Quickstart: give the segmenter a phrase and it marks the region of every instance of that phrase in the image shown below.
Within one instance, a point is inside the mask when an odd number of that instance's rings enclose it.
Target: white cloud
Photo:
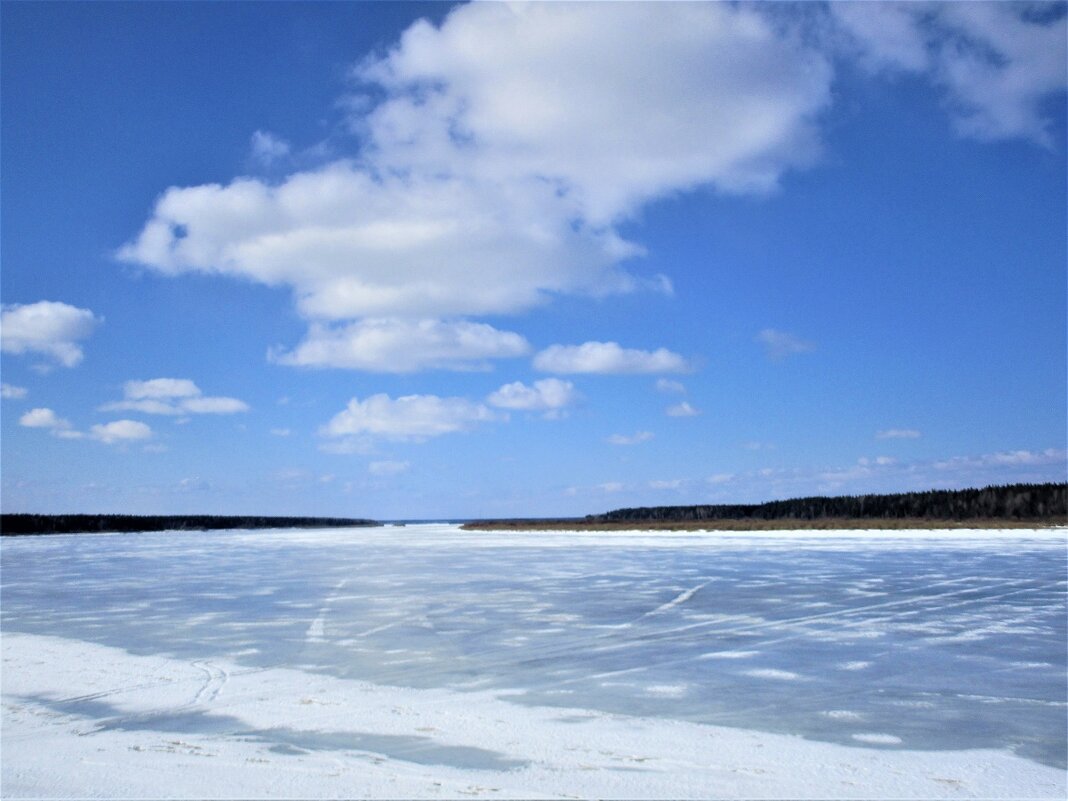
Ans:
[[[149,414],[181,416],[187,414],[230,414],[248,411],[249,407],[246,403],[235,398],[204,396],[198,386],[189,379],[157,378],[148,380],[131,380],[124,383],[124,400],[105,404],[98,408],[102,411],[134,411]]]
[[[467,317],[521,313],[564,293],[598,295],[639,290],[671,291],[667,276],[633,276],[623,264],[644,251],[621,236],[619,226],[653,200],[705,186],[723,193],[763,193],[775,189],[786,170],[806,168],[819,156],[818,116],[832,103],[833,57],[843,58],[844,48],[824,47],[800,28],[814,18],[853,42],[853,53],[882,68],[922,71],[947,89],[959,129],[982,138],[1024,136],[1048,143],[1040,102],[1064,86],[1064,17],[1058,10],[1037,13],[1024,4],[865,5],[864,14],[845,3],[798,13],[769,4],[687,3],[476,3],[457,6],[437,26],[421,19],[384,53],[364,59],[352,70],[353,92],[339,102],[362,146],[347,157],[270,182],[244,177],[226,183],[171,187],[162,193],[144,227],[118,254],[121,259],[170,275],[194,272],[238,277],[292,291],[298,310],[312,325],[305,342],[275,356],[285,364],[377,370],[467,369],[520,352],[521,336],[489,329],[473,343],[456,341]],[[255,132],[252,150],[264,164],[286,156],[290,145],[267,131]],[[781,356],[811,348],[795,339],[768,348]],[[430,334],[412,320],[441,328]]]
[[[424,21],[413,25],[388,57],[362,66],[357,76],[387,88],[394,95],[373,112],[366,126],[388,165],[450,171],[455,158],[467,161],[466,167],[498,180],[537,175],[556,183],[581,218],[600,225],[624,215],[649,199],[707,182],[724,191],[763,191],[773,186],[784,169],[810,161],[814,147],[813,117],[829,102],[830,66],[825,58],[751,8],[714,4],[651,5],[647,4],[526,4],[522,5],[476,4],[456,8],[438,30]]]
[[[691,367],[682,356],[663,348],[652,351],[622,348],[618,343],[590,341],[578,346],[553,345],[536,354],[533,362],[534,368],[544,372],[566,373],[622,374],[687,372]]]
[[[291,430],[287,428],[271,428],[270,433],[274,436],[283,437],[287,437],[291,435]]]
[[[522,356],[529,352],[530,346],[524,338],[516,333],[501,331],[486,324],[466,321],[414,320],[369,318],[338,328],[314,323],[303,341],[291,352],[273,351],[268,355],[276,362],[293,366],[346,368],[381,372],[404,373],[427,369],[469,370],[488,368],[488,360]]]
[[[141,422],[125,419],[102,424],[93,425],[88,433],[89,438],[108,444],[118,443],[148,439],[154,434],[149,426]]]
[[[78,308],[61,302],[41,301],[36,303],[5,305],[0,313],[0,351],[17,354],[29,352],[44,354],[65,367],[74,367],[83,360],[84,354],[77,341],[88,337],[100,321],[90,310]]]
[[[862,466],[876,465],[877,466],[888,466],[896,464],[898,460],[896,458],[887,456],[877,456],[872,459],[865,457],[858,458],[858,464]]]
[[[290,154],[290,144],[284,140],[269,132],[258,130],[251,137],[251,149],[253,158],[257,161],[268,166],[274,162]]]
[[[1024,467],[1058,465],[1065,466],[1068,453],[1061,449],[1050,448],[1042,451],[1019,450],[998,452],[968,457],[955,457],[933,463],[933,467],[939,470],[954,470],[997,467]]]
[[[878,439],[916,439],[921,437],[921,432],[914,429],[888,429],[878,431],[875,436]]]
[[[456,432],[470,430],[480,423],[502,419],[499,415],[483,405],[474,403],[464,398],[429,395],[410,395],[392,399],[388,394],[376,394],[363,401],[353,397],[344,410],[333,417],[319,432],[326,438],[346,438],[363,435],[394,440],[420,440]]]
[[[639,431],[632,435],[613,434],[606,438],[606,442],[610,444],[624,446],[633,445],[648,441],[654,438],[654,433],[646,431]]]
[[[505,409],[544,412],[547,417],[559,417],[565,408],[575,403],[579,397],[572,382],[554,378],[535,381],[530,387],[518,381],[504,385],[490,395],[486,400],[490,405]]]
[[[300,312],[314,322],[363,318],[447,319],[524,311],[562,293],[603,294],[641,289],[671,292],[668,276],[634,277],[620,263],[643,251],[621,237],[614,226],[656,198],[708,184],[723,192],[767,192],[786,169],[809,165],[818,152],[815,118],[830,102],[831,63],[780,21],[771,24],[757,9],[723,4],[673,4],[656,7],[636,4],[473,4],[453,8],[440,27],[417,21],[385,55],[365,60],[352,73],[367,95],[344,99],[363,146],[357,156],[291,175],[274,185],[252,178],[165,190],[140,233],[119,252],[119,258],[172,275],[191,272],[242,277],[268,285],[292,288]],[[341,340],[354,332],[315,329],[286,363],[332,364],[347,359],[368,370]],[[288,145],[260,130],[254,137],[254,150],[268,160],[283,155]],[[422,332],[409,326],[395,333],[415,348]],[[415,360],[411,369],[439,365]],[[448,366],[469,358],[445,356]]]
[[[149,439],[152,435],[152,430],[145,424],[129,420],[121,420],[92,426],[88,434],[73,429],[69,421],[59,417],[50,408],[35,408],[20,416],[19,424],[25,427],[47,429],[54,436],[66,439],[83,439],[88,438],[110,444],[127,441]]]
[[[1039,6],[1023,3],[974,2],[970,3],[831,3],[829,9],[841,28],[850,35],[863,60],[872,68],[926,73],[947,92],[948,105],[959,133],[983,140],[1022,137],[1052,147],[1048,118],[1043,112],[1042,101],[1066,88],[1066,20],[1062,5]]]
[[[680,479],[674,479],[672,480],[653,480],[648,482],[649,488],[656,490],[677,490],[684,486],[686,480]]]
[[[20,418],[18,423],[22,426],[32,428],[43,428],[55,431],[72,429],[71,423],[65,419],[58,417],[52,409],[46,408],[34,408],[25,413]]]
[[[700,411],[687,402],[683,401],[667,408],[665,412],[668,416],[677,417],[688,417],[700,415]]]
[[[182,412],[197,414],[231,414],[248,411],[249,406],[244,402],[234,398],[224,397],[197,397],[181,400],[180,407]]]
[[[622,492],[625,489],[624,484],[620,482],[606,482],[599,485],[596,487],[606,494]]]
[[[668,394],[672,393],[679,394],[686,394],[686,388],[684,384],[675,380],[663,378],[658,378],[655,384],[657,391]]]
[[[792,334],[769,328],[760,331],[755,340],[764,345],[766,356],[773,361],[780,361],[792,355],[809,352],[815,349],[814,343],[803,340]]]
[[[731,473],[719,473],[708,477],[706,481],[710,484],[715,485],[727,483],[733,480],[735,476]]]
[[[754,451],[767,451],[775,449],[775,444],[770,442],[752,441],[742,443],[742,447],[747,450]]]
[[[400,461],[385,460],[381,461],[373,461],[368,464],[368,470],[372,475],[381,476],[395,475],[406,471],[410,468],[410,463],[406,461]]]
[[[29,391],[25,388],[4,383],[0,383],[0,398],[7,399],[21,399],[26,397]]]
[[[193,397],[199,396],[201,392],[194,382],[187,379],[159,378],[144,381],[140,380],[132,380],[124,383],[124,394],[127,399],[137,400],[144,399],[163,399]]]

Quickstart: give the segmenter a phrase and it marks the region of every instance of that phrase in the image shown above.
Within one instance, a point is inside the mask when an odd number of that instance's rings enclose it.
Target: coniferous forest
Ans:
[[[258,529],[271,528],[314,528],[368,526],[379,525],[376,521],[361,519],[306,517],[225,516],[207,515],[119,515],[67,514],[54,515],[38,514],[2,514],[0,518],[0,535],[53,534],[99,532],[120,532],[184,530]]]
[[[799,498],[752,505],[709,505],[624,508],[585,517],[587,523],[607,523],[649,521],[764,520],[790,519],[812,521],[834,518],[853,519],[921,519],[955,521],[974,519],[1035,520],[1064,523],[1068,512],[1068,484],[1064,483],[993,485],[982,489],[936,490],[895,494]]]

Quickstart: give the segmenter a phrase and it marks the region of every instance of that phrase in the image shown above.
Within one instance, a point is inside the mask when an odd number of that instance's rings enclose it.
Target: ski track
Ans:
[[[203,683],[190,703],[185,706],[194,707],[206,703],[213,703],[219,698],[230,677],[229,672],[208,660],[195,660],[189,664],[204,672],[205,678]]]

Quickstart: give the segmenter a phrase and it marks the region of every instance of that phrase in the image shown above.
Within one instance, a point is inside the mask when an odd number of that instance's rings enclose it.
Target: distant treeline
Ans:
[[[948,520],[988,519],[1061,521],[1068,515],[1068,484],[1061,483],[990,486],[982,489],[938,490],[897,494],[800,498],[753,505],[711,505],[626,508],[584,518],[587,523],[601,523],[647,521],[765,520],[791,519],[810,521],[831,518],[872,519],[913,519]]]
[[[70,514],[53,515],[37,514],[1,514],[0,519],[0,535],[57,534],[95,532],[123,532],[181,530],[257,529],[272,528],[313,528],[371,526],[380,525],[375,521],[360,519],[304,517],[227,516],[201,515],[159,515],[153,516]]]

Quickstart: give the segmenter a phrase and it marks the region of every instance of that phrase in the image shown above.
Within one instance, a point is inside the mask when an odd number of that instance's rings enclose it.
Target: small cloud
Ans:
[[[104,424],[93,425],[90,429],[88,437],[106,444],[110,444],[147,439],[151,438],[153,434],[151,428],[142,422],[124,419]]]
[[[248,411],[249,407],[246,403],[235,398],[223,397],[197,397],[183,400],[180,405],[182,411],[195,414],[230,414]]]
[[[131,380],[124,383],[124,400],[105,404],[98,408],[102,411],[136,411],[146,414],[179,416],[189,414],[230,414],[248,411],[249,407],[246,403],[235,398],[204,396],[198,386],[189,379],[157,378],[148,380]]]
[[[665,412],[668,416],[675,417],[688,417],[700,415],[700,411],[687,402],[684,401],[667,408]]]
[[[689,372],[691,367],[681,355],[663,348],[651,351],[622,348],[618,343],[590,341],[577,346],[553,345],[535,355],[533,365],[538,371],[569,374],[585,373],[592,374],[623,374],[676,373]]]
[[[654,433],[646,431],[639,431],[632,435],[613,434],[606,438],[606,442],[610,444],[624,446],[633,445],[648,441],[654,438]]]
[[[321,443],[318,448],[321,452],[339,455],[368,455],[375,452],[375,445],[371,438],[366,436],[360,437],[351,436]]]
[[[731,473],[719,473],[708,477],[707,483],[715,485],[727,483],[733,480],[735,476]]]
[[[134,400],[149,399],[168,399],[200,396],[201,392],[194,382],[188,379],[159,378],[148,380],[132,380],[124,383],[124,396],[128,399]]]
[[[625,485],[620,482],[604,482],[596,487],[605,493],[616,493],[622,491]]]
[[[355,436],[376,437],[392,440],[411,440],[420,441],[450,433],[471,430],[480,423],[508,419],[481,404],[477,404],[463,398],[428,395],[409,395],[393,399],[389,395],[379,393],[361,401],[357,398],[352,398],[346,408],[333,417],[320,431],[321,436],[342,441]]]
[[[22,415],[19,420],[19,424],[24,427],[49,429],[54,432],[72,429],[71,423],[65,419],[58,417],[53,410],[46,408],[34,408]]]
[[[258,130],[251,136],[251,149],[253,158],[264,166],[268,166],[274,162],[289,155],[291,149],[289,143],[269,132]]]
[[[287,437],[291,435],[291,430],[287,428],[272,428],[270,432],[273,436],[282,437]]]
[[[657,490],[676,490],[681,488],[685,482],[683,479],[675,479],[671,480],[653,480],[648,482],[648,486],[652,489]]]
[[[761,331],[756,337],[756,341],[764,345],[767,358],[773,361],[781,361],[789,356],[813,351],[816,344],[799,338],[793,334],[769,328]]]
[[[27,389],[22,387],[11,385],[4,383],[0,383],[0,398],[7,399],[21,399],[26,397],[28,393]]]
[[[750,441],[742,444],[742,448],[752,451],[766,451],[775,450],[775,443],[755,441]]]
[[[921,437],[921,432],[914,429],[889,429],[879,431],[875,434],[876,439],[917,439]]]
[[[676,380],[664,378],[658,378],[655,384],[656,390],[663,393],[669,394],[673,393],[678,394],[686,394],[686,388],[684,384]]]
[[[397,475],[408,470],[411,464],[406,461],[400,461],[384,460],[382,461],[375,461],[368,464],[368,470],[372,475],[381,476]]]
[[[542,411],[547,418],[555,419],[563,416],[565,408],[575,403],[579,396],[571,382],[555,378],[549,378],[533,382],[532,388],[518,381],[503,386],[488,397],[487,402],[492,406],[511,410]]]
[[[65,367],[74,367],[84,359],[83,351],[76,341],[87,338],[101,321],[90,310],[79,308],[61,302],[41,301],[33,304],[18,304],[3,306],[0,312],[0,350],[7,353],[20,354],[30,352],[43,354]],[[49,370],[51,365],[40,365],[41,371]]]
[[[435,319],[411,320],[387,318],[366,318],[341,327],[313,324],[303,342],[290,352],[278,348],[270,350],[267,358],[277,363],[297,367],[350,369],[390,373],[408,373],[431,369],[466,371],[490,369],[490,360],[525,356],[530,350],[529,342],[517,333],[499,330],[487,324],[461,320],[449,322]]]

